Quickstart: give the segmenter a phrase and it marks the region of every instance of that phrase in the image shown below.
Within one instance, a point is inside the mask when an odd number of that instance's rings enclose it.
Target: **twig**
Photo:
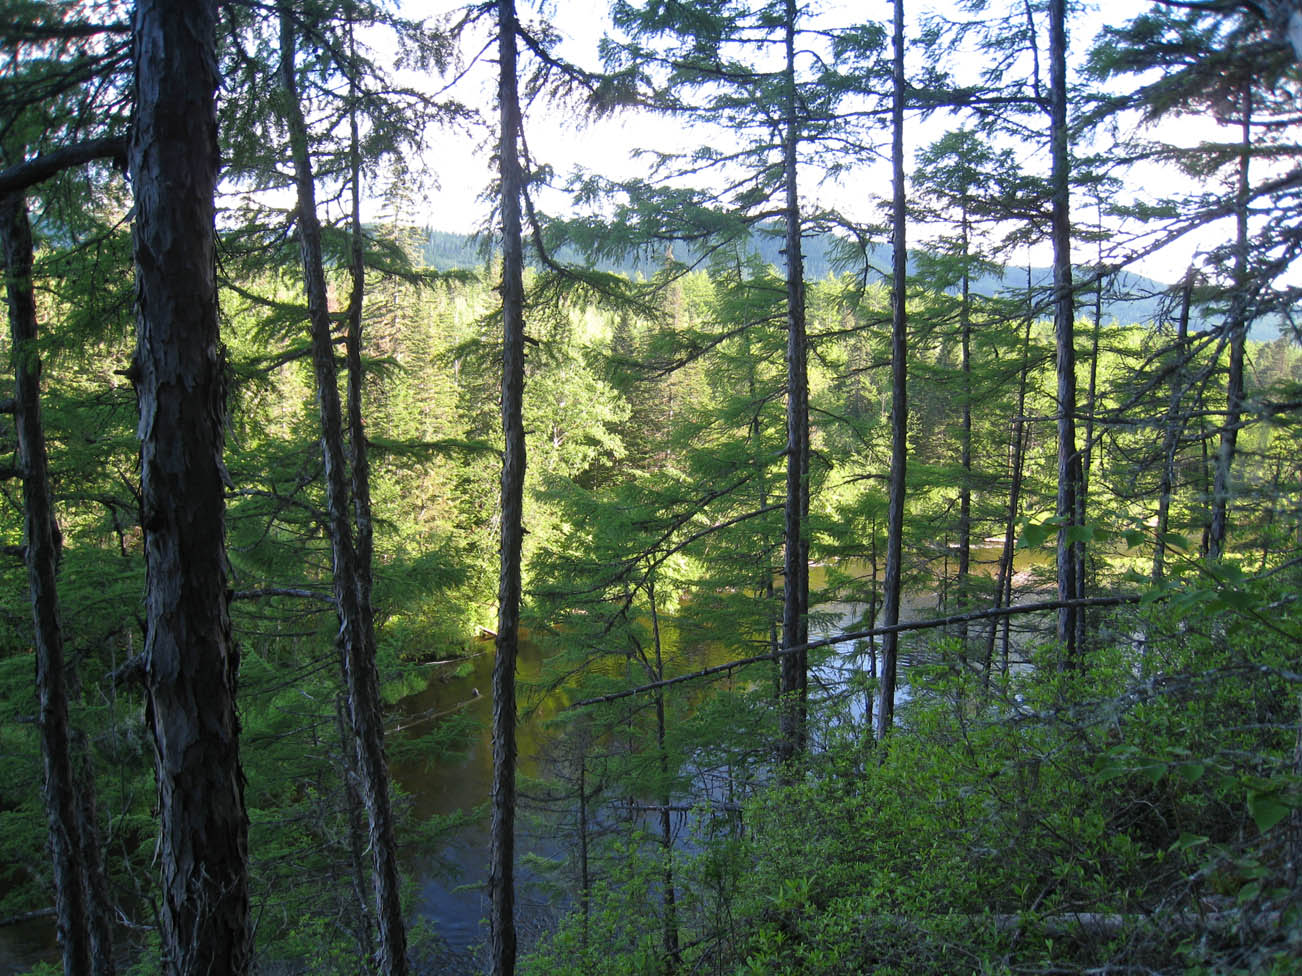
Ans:
[[[785,656],[840,643],[893,633],[936,628],[966,622],[1026,613],[1055,610],[1065,607],[1104,607],[1138,603],[1142,597],[1136,595],[1085,598],[1062,601],[1050,601],[995,608],[921,621],[915,621],[857,631],[848,632],[755,656],[735,660],[633,688],[575,702],[567,706],[567,710],[615,701],[624,698],[766,661],[776,661]]]

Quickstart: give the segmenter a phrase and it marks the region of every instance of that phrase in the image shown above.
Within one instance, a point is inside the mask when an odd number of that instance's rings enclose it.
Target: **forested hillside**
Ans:
[[[1158,323],[1164,318],[1164,302],[1168,302],[1172,286],[1121,269],[1108,279],[1103,302],[1103,316],[1109,324]],[[481,269],[490,258],[482,237],[426,229],[418,258],[425,267],[439,271]],[[805,237],[803,242],[806,277],[812,280],[834,277],[854,261],[846,257],[847,244],[834,234]],[[972,273],[968,288],[986,298],[993,298],[1024,286],[1028,269],[993,263]],[[597,262],[596,268],[634,279],[649,279],[663,268],[663,254],[633,254]],[[783,262],[781,240],[762,229],[753,233],[740,253],[755,257],[764,265],[780,266]],[[867,243],[868,280],[875,282],[887,280],[891,259],[888,245]],[[1265,314],[1250,325],[1250,337],[1268,343],[1290,328],[1281,314]],[[1047,290],[1052,287],[1052,268],[1030,266],[1031,289]],[[584,257],[575,247],[562,247],[554,256],[568,263],[583,263]],[[1197,331],[1216,326],[1211,308],[1192,312],[1208,319],[1195,319]],[[688,247],[682,258],[689,265],[706,260],[706,253]],[[921,267],[927,267],[928,255],[924,249],[921,258],[910,256],[909,273],[918,274]]]
[[[0,229],[8,326],[0,429],[0,971],[37,974],[617,974],[1294,973],[1302,963],[1302,338],[1298,324],[1302,219],[1296,3],[1152,3],[1098,17],[1059,0],[894,4],[875,12],[783,0],[618,1],[601,10],[601,52],[576,53],[550,8],[501,0],[440,15],[363,0],[245,4],[0,2]],[[614,118],[696,142],[644,146],[645,174],[614,180],[596,146],[574,173],[533,155],[544,131]],[[473,131],[486,230],[474,238],[442,228],[419,191],[457,171],[440,139]]]

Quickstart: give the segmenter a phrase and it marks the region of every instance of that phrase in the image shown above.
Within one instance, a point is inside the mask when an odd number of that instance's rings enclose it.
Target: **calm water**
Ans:
[[[424,689],[400,701],[391,716],[390,743],[428,731],[459,716],[471,723],[460,758],[450,762],[410,758],[392,762],[393,779],[408,795],[413,815],[419,819],[469,813],[470,821],[450,831],[435,856],[409,859],[404,867],[408,876],[418,879],[419,893],[412,910],[432,922],[442,938],[458,952],[468,952],[485,940],[487,862],[489,842],[486,807],[491,785],[490,694],[493,642],[477,641],[467,661],[431,665]],[[525,927],[544,926],[557,908],[554,894],[541,888],[537,875],[524,864],[527,855],[558,860],[566,853],[562,831],[524,815],[521,819],[517,850],[520,913]],[[0,974],[18,972],[44,960],[57,961],[53,920],[0,927]],[[549,770],[545,755],[550,739],[546,721],[568,702],[563,689],[542,702],[518,728],[519,774],[528,779],[544,779]],[[860,627],[867,605],[850,600],[836,600],[814,607],[816,620],[810,635],[817,639]],[[905,594],[900,615],[905,622],[935,615],[939,596],[934,591]],[[720,648],[688,648],[679,655],[678,667],[683,671],[726,662],[733,655]],[[523,684],[538,680],[543,665],[537,648],[525,641],[521,647],[518,674]],[[827,668],[824,681],[841,681],[842,665],[866,667],[866,662],[853,657],[857,650],[849,643],[834,646],[837,664]],[[986,546],[974,552],[973,573],[993,578],[999,547]],[[1014,568],[1023,580],[1032,568],[1049,565],[1045,553],[1018,552]],[[850,563],[837,567],[840,573],[866,580],[871,575],[866,564]],[[811,566],[811,589],[824,589],[829,570]],[[902,662],[900,702],[908,698],[906,657]],[[951,573],[957,558],[941,550],[935,558],[938,571],[947,557]],[[862,720],[865,702],[852,703],[852,715]]]
[[[471,662],[472,673],[454,678],[455,664],[432,666],[426,688],[398,703],[402,734],[415,734],[452,715],[466,715],[478,723],[463,759],[453,763],[394,763],[394,778],[412,797],[417,817],[483,809],[489,798],[491,782],[490,690],[493,644],[486,639]],[[486,817],[454,832],[436,859],[415,860],[407,864],[408,873],[422,880],[416,912],[433,922],[437,930],[457,950],[467,949],[487,937],[480,920],[487,915],[486,881],[489,839]],[[544,703],[518,731],[520,774],[537,779],[549,772],[543,755],[550,739],[545,722],[569,701],[562,690]],[[847,599],[817,605],[810,637],[817,639],[860,628],[868,605]],[[528,854],[550,858],[563,856],[564,846],[557,830],[540,833],[524,824],[517,842],[518,861]],[[901,621],[921,620],[936,615],[938,594],[924,591],[903,595]],[[836,654],[823,675],[826,682],[843,682],[844,666],[867,667],[850,641],[832,648]],[[726,662],[734,655],[719,648],[688,650],[678,669],[682,672]],[[993,579],[1000,547],[989,545],[973,551],[973,573]],[[536,648],[522,644],[518,675],[523,683],[538,679],[542,663]],[[540,892],[529,892],[530,872],[523,870],[522,913],[548,914],[548,899]],[[1024,581],[1032,568],[1049,564],[1042,553],[1017,552],[1014,568]],[[827,585],[828,568],[814,565],[811,569],[811,590],[820,591]],[[868,564],[850,563],[838,567],[840,574],[869,578]],[[907,654],[902,660],[897,702],[908,700]],[[866,703],[851,702],[852,716],[862,721]],[[954,570],[956,555],[950,555],[949,571]],[[685,693],[684,685],[669,693]],[[434,716],[415,722],[414,716]]]

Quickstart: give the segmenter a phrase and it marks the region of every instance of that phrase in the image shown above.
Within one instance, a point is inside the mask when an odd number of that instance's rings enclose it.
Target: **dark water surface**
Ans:
[[[487,806],[491,790],[490,683],[494,645],[489,638],[475,643],[470,658],[430,665],[425,687],[400,701],[391,712],[388,739],[399,757],[391,765],[392,778],[408,796],[412,815],[421,820],[462,814],[467,821],[449,831],[440,849],[433,856],[409,857],[403,865],[405,876],[416,879],[419,891],[412,908],[456,953],[470,955],[486,938],[486,889],[489,842]],[[564,832],[545,818],[520,817],[517,845],[520,921],[524,930],[545,928],[561,906],[526,863],[528,856],[559,860],[567,854]],[[58,962],[52,918],[0,928],[0,976],[23,971],[41,961]],[[552,735],[546,722],[570,701],[563,687],[534,705],[518,729],[519,777],[544,780],[550,770],[546,753]],[[460,716],[471,723],[459,757],[434,761],[402,751],[400,743]],[[816,640],[861,626],[866,604],[842,598],[813,608],[816,621],[810,636]],[[674,669],[681,673],[726,662],[733,655],[720,647],[674,649]],[[937,613],[938,593],[917,591],[902,598],[901,621],[924,619]],[[834,647],[835,656],[823,680],[844,681],[845,668],[867,667],[859,649],[848,642]],[[522,641],[517,676],[525,684],[539,680],[543,661],[536,645]],[[1000,547],[990,544],[973,550],[973,574],[993,578]],[[1051,553],[1018,551],[1014,568],[1024,582],[1032,568],[1049,565]],[[840,573],[867,579],[871,575],[866,564],[852,562],[837,566]],[[829,574],[826,567],[811,567],[811,590],[823,590]],[[907,658],[902,661],[900,700],[907,700]],[[952,572],[957,557],[940,551],[937,566],[947,558]],[[864,703],[851,705],[855,719],[863,719]]]

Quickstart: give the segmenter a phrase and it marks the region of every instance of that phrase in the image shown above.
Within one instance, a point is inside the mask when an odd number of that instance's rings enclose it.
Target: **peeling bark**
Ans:
[[[247,973],[251,962],[246,815],[238,750],[239,724],[234,705],[239,656],[230,632],[224,530],[224,463],[225,383],[218,331],[213,197],[217,175],[215,1],[183,4],[138,0],[133,23],[137,111],[129,156],[136,210],[134,241],[138,309],[135,371],[141,445],[141,508],[147,567],[146,714],[155,749],[161,833],[157,856],[161,868],[160,911],[165,972],[215,976]]]

